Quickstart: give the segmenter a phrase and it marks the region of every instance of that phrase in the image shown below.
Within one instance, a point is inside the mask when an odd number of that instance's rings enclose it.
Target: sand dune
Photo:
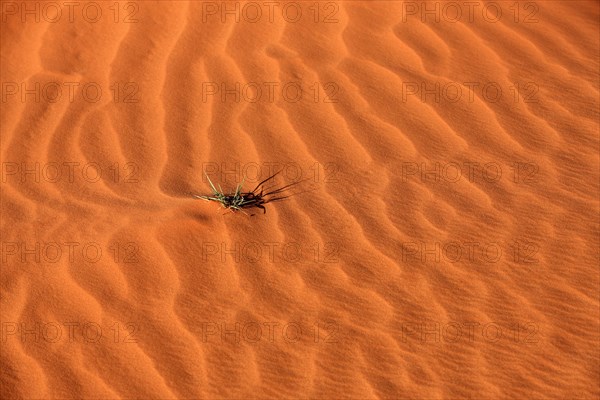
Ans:
[[[600,397],[599,274],[599,5],[597,1],[465,2],[350,1],[330,2],[103,2],[2,2],[1,65],[2,248],[0,313],[2,321],[0,391],[1,399],[183,399],[283,398],[356,399],[591,399]],[[211,192],[203,171],[226,190],[244,179],[247,191],[278,169],[277,185],[308,179],[292,189],[297,195],[246,216],[191,197]]]

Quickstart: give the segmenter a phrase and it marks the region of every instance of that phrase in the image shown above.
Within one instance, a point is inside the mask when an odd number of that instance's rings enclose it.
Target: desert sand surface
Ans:
[[[188,1],[2,2],[1,41],[1,324],[0,399],[596,399],[600,398],[599,329],[599,1],[470,2],[336,1],[212,2]],[[275,187],[293,183],[287,199],[234,213],[192,196],[212,193],[206,175],[226,192],[242,181],[246,192],[276,171]]]

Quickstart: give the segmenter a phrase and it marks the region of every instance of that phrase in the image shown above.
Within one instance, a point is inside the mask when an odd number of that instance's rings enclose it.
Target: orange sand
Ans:
[[[429,1],[429,15],[421,2],[371,1],[240,3],[237,23],[234,2],[162,1],[75,3],[71,20],[65,3],[2,2],[1,73],[2,240],[0,398],[7,399],[229,399],[233,398],[588,399],[600,398],[599,333],[599,2],[566,1],[478,3],[471,16],[463,1],[457,6]],[[312,190],[268,206],[266,215],[221,214],[216,205],[191,198],[210,191],[202,170],[228,189],[248,174],[245,190],[283,165],[278,184],[309,177],[295,191]]]

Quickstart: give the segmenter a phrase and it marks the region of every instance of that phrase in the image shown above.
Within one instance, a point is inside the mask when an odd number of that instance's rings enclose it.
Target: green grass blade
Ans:
[[[212,189],[214,194],[216,195],[220,193],[216,190],[216,189],[209,177],[205,172],[205,175],[207,178]]]

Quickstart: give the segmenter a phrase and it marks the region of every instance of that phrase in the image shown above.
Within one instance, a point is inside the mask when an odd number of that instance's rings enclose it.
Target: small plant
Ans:
[[[263,213],[266,213],[266,209],[263,205],[268,203],[283,200],[294,195],[294,194],[285,195],[281,196],[281,194],[296,185],[306,180],[295,182],[273,190],[275,184],[266,188],[263,186],[281,172],[281,170],[262,181],[251,192],[242,192],[242,188],[244,180],[238,185],[234,193],[228,194],[224,193],[220,185],[218,191],[206,173],[205,174],[213,191],[213,195],[193,195],[193,197],[207,201],[212,201],[220,203],[222,207],[232,212],[241,211],[247,215],[249,215],[242,210],[246,208],[258,208],[263,210]]]

